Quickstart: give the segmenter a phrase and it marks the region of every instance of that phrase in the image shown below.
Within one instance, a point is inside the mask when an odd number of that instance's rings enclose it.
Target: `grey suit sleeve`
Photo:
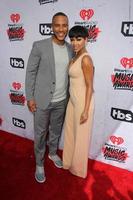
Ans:
[[[33,46],[31,52],[29,56],[26,72],[25,85],[26,99],[29,100],[34,99],[34,93],[35,87],[36,77],[39,65],[40,59],[40,53],[38,48],[37,47],[37,43],[35,42],[34,41]]]

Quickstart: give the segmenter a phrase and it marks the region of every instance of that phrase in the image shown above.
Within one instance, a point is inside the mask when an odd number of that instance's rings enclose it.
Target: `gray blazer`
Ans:
[[[47,39],[34,42],[33,45],[28,61],[26,72],[25,89],[26,87],[26,97],[27,101],[33,99],[36,101],[37,107],[44,109],[47,108],[48,105],[52,98],[53,94],[55,90],[55,65],[53,49],[52,41],[52,37]],[[69,59],[71,59],[73,54],[70,45],[66,42],[67,47],[68,51]]]

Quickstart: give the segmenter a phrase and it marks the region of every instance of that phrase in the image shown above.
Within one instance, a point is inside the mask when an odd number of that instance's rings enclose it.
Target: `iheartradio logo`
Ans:
[[[133,58],[129,58],[123,57],[120,61],[120,62],[124,68],[132,68],[133,66]]]
[[[11,13],[10,18],[13,23],[17,23],[20,19],[20,15],[18,13],[16,14],[12,14]]]
[[[80,16],[83,20],[87,19],[88,21],[94,14],[94,13],[93,9],[87,9],[89,10],[84,9],[80,11]]]
[[[15,90],[19,90],[21,88],[21,84],[17,82],[13,82],[12,85]]]
[[[125,140],[121,137],[111,136],[110,139],[113,144],[115,144],[119,145],[123,143],[124,141]]]

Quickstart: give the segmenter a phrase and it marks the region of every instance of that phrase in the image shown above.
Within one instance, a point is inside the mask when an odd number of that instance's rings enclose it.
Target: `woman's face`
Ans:
[[[79,37],[72,37],[74,38],[70,38],[72,47],[74,51],[76,54],[83,50],[85,47],[86,41],[87,43],[87,38]]]

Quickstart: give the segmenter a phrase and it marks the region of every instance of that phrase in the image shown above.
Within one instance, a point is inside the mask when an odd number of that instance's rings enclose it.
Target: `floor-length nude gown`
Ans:
[[[93,95],[92,96],[89,109],[89,116],[87,122],[80,124],[80,118],[82,111],[83,113],[85,102],[85,94],[86,88],[85,81],[81,65],[81,62],[84,55],[88,55],[88,53],[84,53],[72,64],[71,64],[69,68],[70,84],[69,93],[70,91],[70,97],[67,108],[66,113],[64,128],[64,139],[63,160],[63,168],[65,169],[69,169],[72,174],[85,178],[87,175],[87,171],[88,157],[90,140],[92,123],[93,119],[94,102]]]

